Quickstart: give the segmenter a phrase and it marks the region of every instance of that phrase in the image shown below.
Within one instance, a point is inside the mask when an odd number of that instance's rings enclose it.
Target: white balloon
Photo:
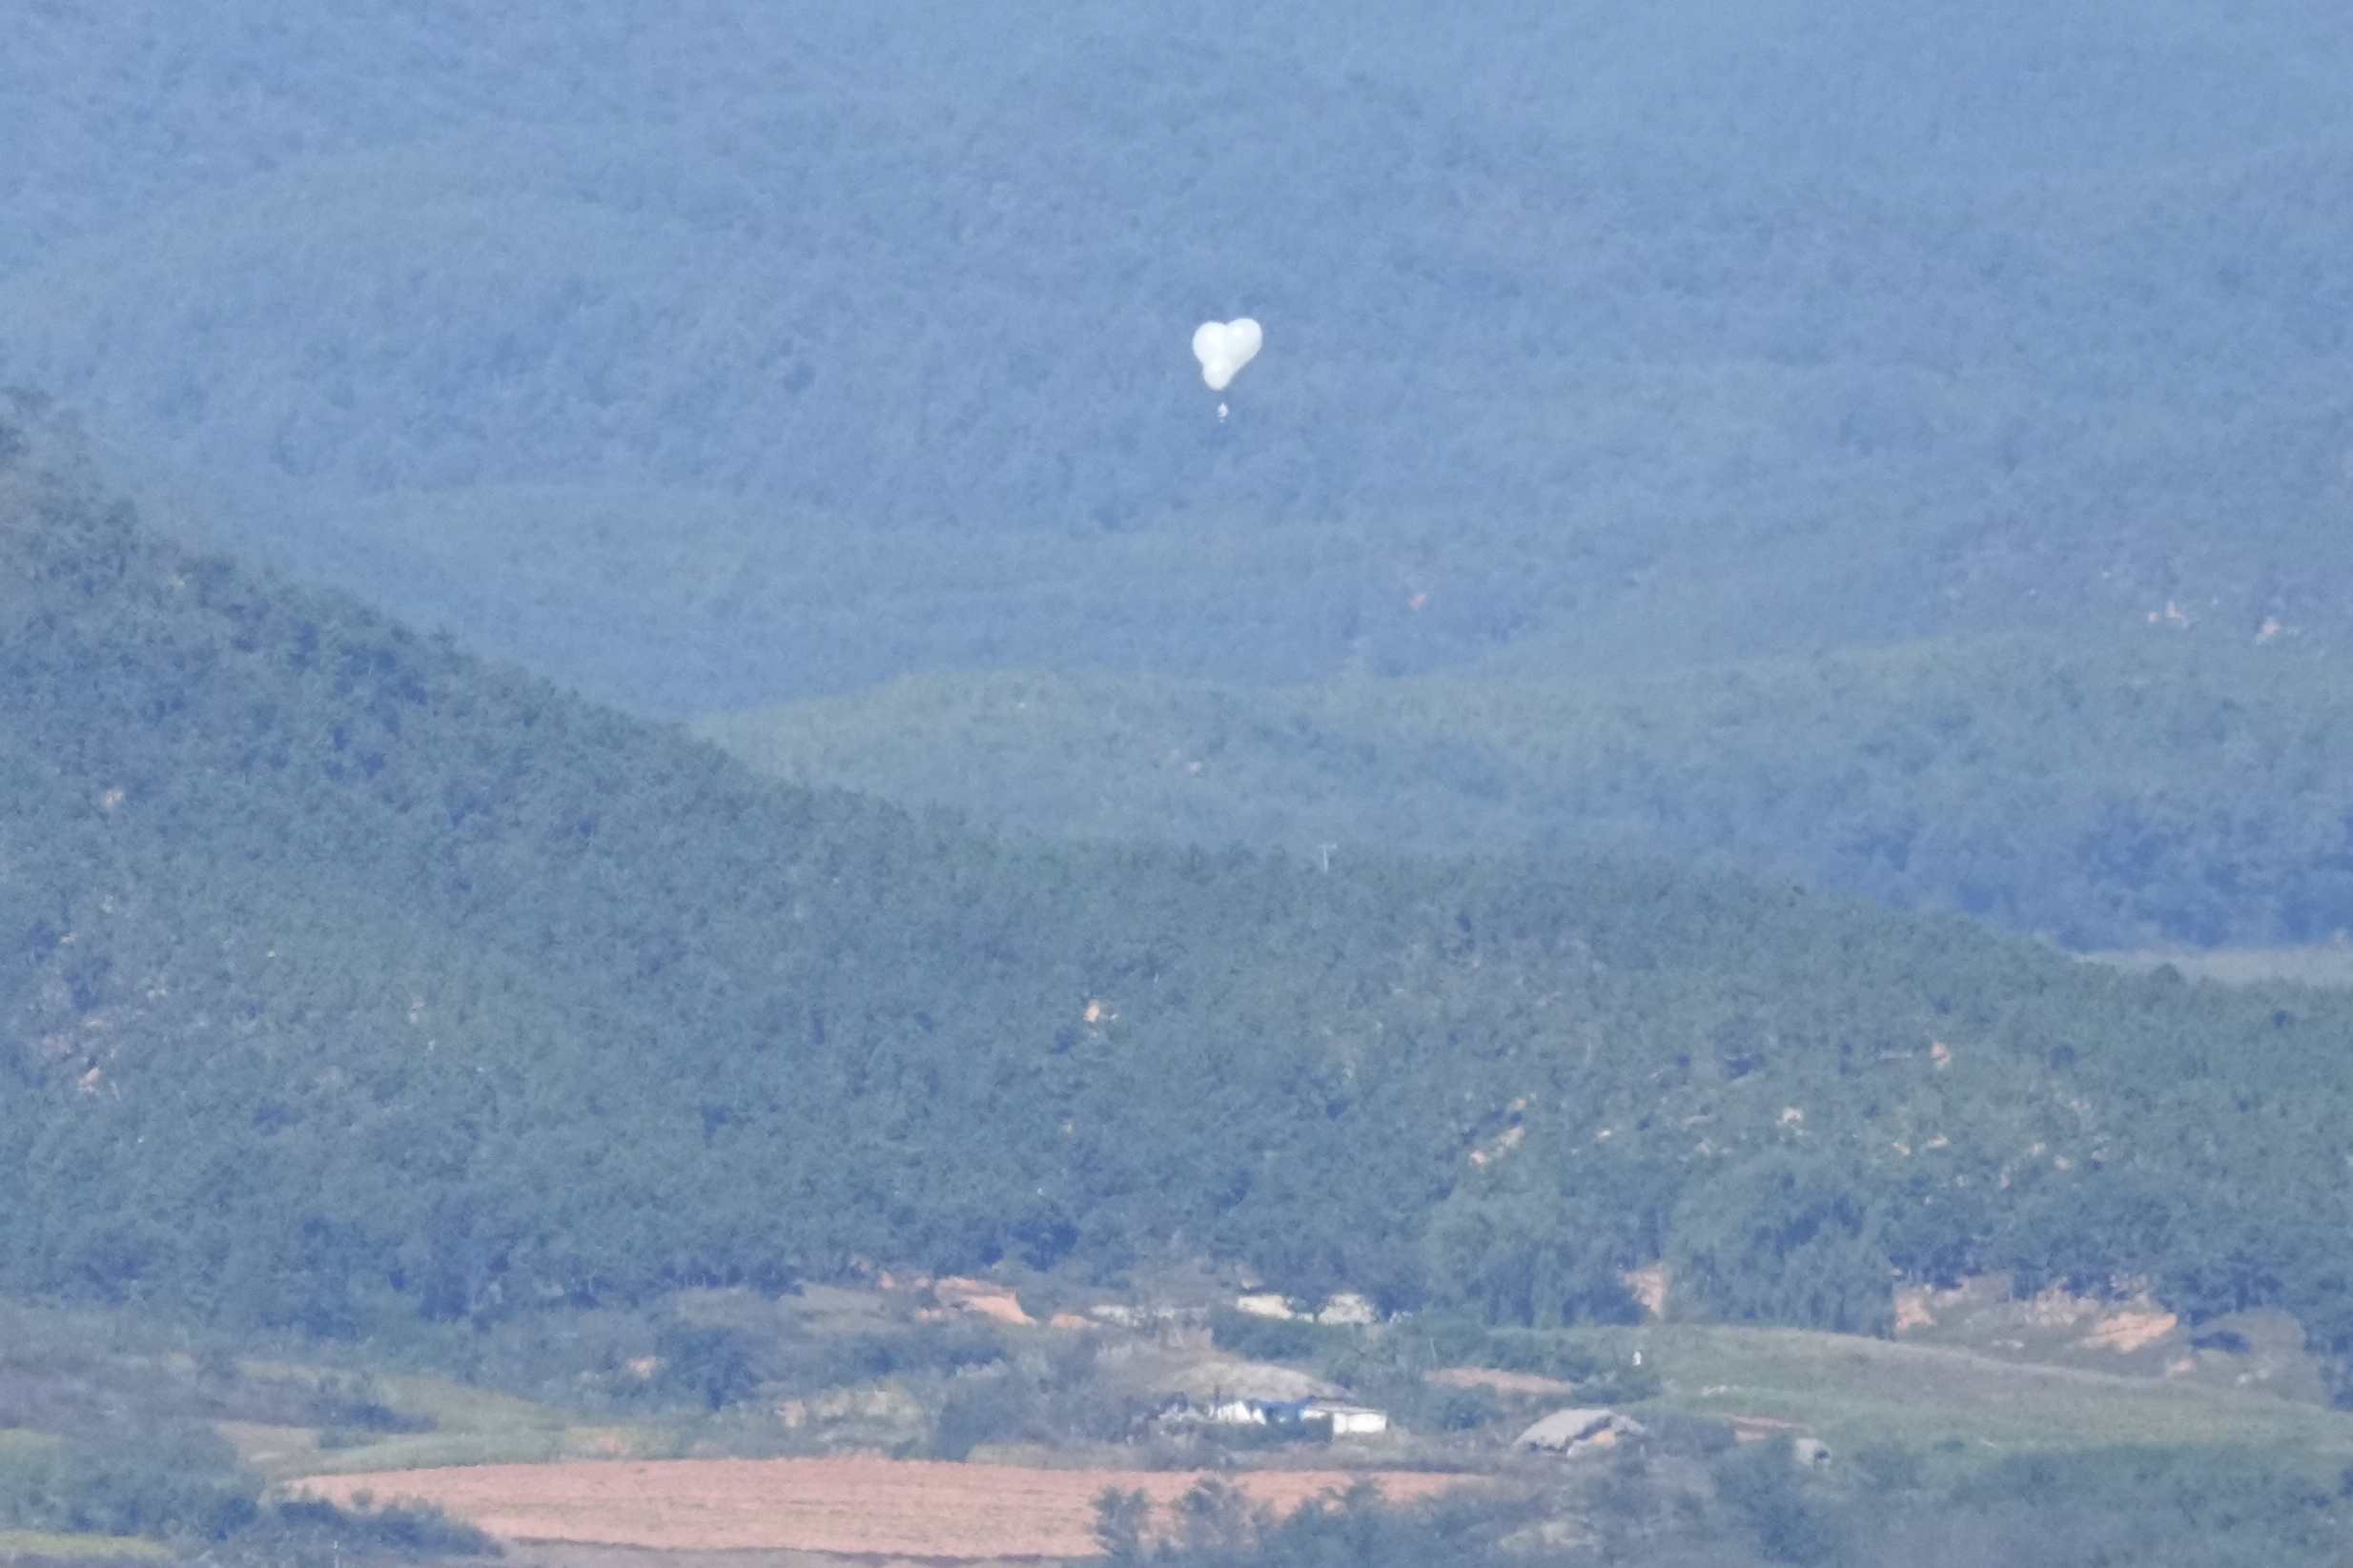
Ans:
[[[1212,390],[1223,391],[1237,375],[1259,351],[1264,337],[1259,323],[1246,316],[1227,323],[1204,322],[1194,335],[1193,350],[1201,364],[1203,379]]]

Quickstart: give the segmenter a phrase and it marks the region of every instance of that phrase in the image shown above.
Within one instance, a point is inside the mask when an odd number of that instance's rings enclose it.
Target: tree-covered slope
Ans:
[[[1509,854],[1529,847],[1630,850],[1794,874],[1894,906],[1953,909],[2052,935],[2073,947],[2325,941],[2353,926],[2353,685],[2343,663],[2272,646],[2224,651],[2166,626],[2116,644],[2000,638],[1823,655],[1612,682],[1509,680],[1358,681],[1267,692],[1096,675],[929,673],[857,694],[697,720],[694,729],[781,778],[951,807],[1021,831],[1318,850],[1323,845]]]
[[[350,1331],[386,1311],[484,1314],[714,1278],[779,1282],[866,1257],[970,1268],[1002,1255],[1111,1271],[1160,1248],[1238,1260],[1299,1290],[1340,1285],[1529,1321],[1627,1310],[1619,1270],[1666,1257],[1692,1312],[1864,1328],[1883,1320],[1891,1279],[2003,1266],[2093,1282],[2143,1273],[2186,1311],[2279,1301],[2343,1344],[2347,1008],[2320,994],[2227,992],[2094,969],[2034,944],[1760,883],[1636,862],[1290,858],[1008,842],[849,796],[786,788],[672,730],[618,715],[412,634],[361,608],[160,540],[46,456],[42,432],[11,423],[0,486],[0,811],[1,1288],[162,1297],[227,1315]]]
[[[32,8],[14,19],[0,78],[0,382],[40,385],[86,412],[102,438],[241,548],[638,708],[745,707],[941,666],[1103,668],[1224,682],[1298,682],[1348,667],[1425,673],[1520,649],[1529,672],[1640,668],[1983,631],[2112,626],[2175,601],[2240,639],[2271,618],[2340,648],[2348,629],[2346,299],[2353,44],[2325,0],[2161,0],[2105,14],[2013,0],[1905,8],[1751,0],[1646,10],[1607,4],[967,5],[869,4],[848,11],[695,6],[594,20],[544,0],[463,15],[386,0],[303,14],[235,3]],[[1250,312],[1271,334],[1219,423],[1184,349],[1197,321]]]

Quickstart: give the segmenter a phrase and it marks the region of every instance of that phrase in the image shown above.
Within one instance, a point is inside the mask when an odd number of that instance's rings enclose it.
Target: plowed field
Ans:
[[[318,1477],[299,1484],[313,1494],[347,1504],[355,1492],[370,1491],[378,1500],[424,1499],[503,1538],[699,1550],[774,1550],[947,1558],[1073,1558],[1095,1555],[1094,1502],[1105,1488],[1146,1492],[1158,1509],[1190,1490],[1202,1476],[1191,1473],[1058,1470],[875,1458],[807,1458],[498,1465]],[[1320,1494],[1343,1490],[1365,1473],[1258,1471],[1227,1476],[1259,1504],[1285,1512]],[[1396,1502],[1425,1498],[1465,1479],[1456,1476],[1389,1471],[1370,1476]]]

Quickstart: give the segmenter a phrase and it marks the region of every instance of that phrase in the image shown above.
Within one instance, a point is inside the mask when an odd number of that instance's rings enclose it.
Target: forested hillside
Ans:
[[[394,1313],[474,1317],[721,1279],[782,1286],[864,1257],[968,1268],[1000,1257],[1103,1273],[1167,1252],[1238,1262],[1298,1291],[1340,1286],[1527,1323],[1627,1313],[1620,1270],[1664,1257],[1688,1313],[1861,1329],[1885,1322],[1891,1281],[1999,1268],[2095,1286],[2138,1274],[2187,1313],[2283,1304],[2333,1347],[2353,1347],[2341,1252],[2351,1199],[2347,1004],[2299,990],[2226,991],[2094,969],[2030,943],[1762,883],[1630,860],[1268,856],[1019,842],[765,780],[676,731],[594,706],[326,595],[162,540],[92,490],[39,426],[12,417],[0,447],[0,1015],[8,1019],[0,1078],[0,1291],[158,1298],[223,1317],[349,1334]]]
[[[2341,662],[2271,646],[2221,650],[2163,625],[2120,644],[1995,638],[1768,662],[1615,682],[1446,678],[1258,691],[1097,675],[928,673],[862,693],[697,721],[695,730],[780,777],[964,809],[976,821],[1058,834],[1353,852],[1367,845],[1511,855],[1524,847],[1631,850],[1790,872],[1893,906],[1950,909],[2048,934],[2073,947],[2325,942],[2353,927],[2353,679]]]
[[[2329,0],[2154,0],[2123,10],[1948,0],[1895,10],[1840,0],[1423,4],[872,3],[846,9],[684,5],[590,14],[542,0],[483,10],[370,0],[315,12],[228,3],[18,8],[0,74],[0,382],[39,386],[82,411],[117,459],[230,544],[643,711],[749,707],[938,667],[1110,670],[1247,684],[1488,665],[1550,678],[2009,630],[2115,631],[2172,605],[2220,646],[2258,635],[2346,646],[2353,400],[2342,258],[2353,244],[2353,36]],[[1221,424],[1184,351],[1195,322],[1250,312],[1270,335]]]

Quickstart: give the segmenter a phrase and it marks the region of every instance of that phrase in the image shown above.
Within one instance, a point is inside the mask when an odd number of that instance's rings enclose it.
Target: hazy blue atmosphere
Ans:
[[[432,1477],[484,1461],[932,1459],[1120,1476],[1068,1545],[994,1556],[1180,1568],[2334,1565],[2353,1556],[2353,24],[2306,0],[1296,4],[140,3],[0,2],[0,1564],[435,1565],[497,1549]],[[1415,1509],[1351,1493],[1283,1518],[1217,1486],[1151,1504],[1130,1480],[1294,1467],[1483,1478],[1480,1491]],[[1258,321],[1264,349],[1213,391],[1195,330]],[[1522,1439],[1563,1408],[1607,1417],[1557,1454]],[[398,1484],[303,1499],[279,1483],[382,1471]],[[645,1568],[714,1568],[706,1542],[662,1541]]]
[[[1587,673],[2021,627],[2111,635],[2171,601],[2219,639],[2248,641],[2270,617],[2311,645],[2345,642],[2352,516],[2353,34],[2326,3],[1922,4],[1153,6],[262,6],[24,7],[1,76],[0,377],[67,400],[109,453],[204,534],[640,710],[679,714],[847,690],[916,668],[1054,666],[1260,682],[1450,668]],[[1184,349],[1194,321],[1249,313],[1271,333],[1220,427]]]

